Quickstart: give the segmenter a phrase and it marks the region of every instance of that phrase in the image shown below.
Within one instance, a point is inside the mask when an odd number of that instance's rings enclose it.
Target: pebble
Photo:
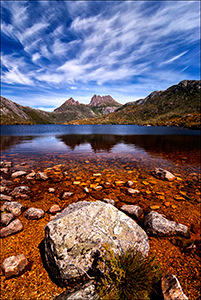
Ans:
[[[129,188],[128,190],[127,188],[127,193],[131,195],[135,195],[140,193],[140,191],[136,189]]]
[[[134,182],[130,180],[126,182],[126,186],[130,187],[134,185]]]
[[[94,176],[101,176],[101,173],[96,173],[94,174],[92,175]]]
[[[30,180],[35,178],[36,173],[33,171],[27,175],[26,177],[29,181],[30,178]]]
[[[14,276],[18,276],[26,267],[28,264],[28,262],[24,254],[22,254],[15,256],[11,256],[5,259],[2,264],[2,270],[6,278],[8,279]]]
[[[55,189],[53,188],[49,188],[48,191],[50,193],[54,193],[55,191]]]
[[[181,286],[176,276],[172,274],[167,274],[163,276],[161,280],[161,285],[162,291],[164,298],[164,300],[174,300],[178,299],[179,300],[188,300],[187,296],[183,293]]]
[[[64,192],[62,198],[64,199],[73,195],[75,193],[71,192]]]
[[[12,166],[12,162],[5,161],[1,161],[0,164],[1,169],[2,167],[11,168]]]
[[[25,206],[24,207],[21,203],[14,201],[10,202],[5,202],[1,207],[1,211],[6,211],[11,213],[15,216],[20,216],[22,212],[26,209]]]
[[[61,211],[61,209],[59,205],[55,204],[56,205],[51,206],[49,210],[50,213],[54,214]]]
[[[19,194],[20,193],[26,192],[29,193],[31,191],[29,187],[27,186],[18,186],[20,187],[15,187],[14,189],[10,194],[11,196],[15,196]]]
[[[82,182],[78,181],[74,181],[73,183],[74,185],[78,185]]]
[[[134,205],[124,205],[120,207],[120,210],[124,212],[130,216],[133,217],[137,218],[137,219],[142,215],[143,211],[141,208],[141,207]]]
[[[13,201],[13,197],[7,195],[1,194],[0,195],[0,200],[3,201],[10,201],[8,202]]]
[[[42,172],[37,172],[35,177],[36,177],[37,180],[44,180],[44,181],[48,179],[48,177],[46,173]]]
[[[13,173],[12,174],[11,176],[13,179],[16,178],[23,176],[27,174],[27,172],[23,171],[17,171]]]
[[[161,168],[155,168],[155,174],[161,178],[166,180],[171,181],[175,179],[177,178],[173,175],[173,174],[168,171]]]
[[[145,185],[149,185],[149,182],[145,181],[142,181],[142,184]]]
[[[148,207],[151,209],[156,210],[157,210],[161,207],[157,205],[152,205]]]
[[[36,220],[41,219],[44,215],[44,211],[41,209],[35,208],[31,207],[33,208],[30,208],[26,211],[25,216],[27,219]]]
[[[115,181],[115,185],[118,186],[123,186],[124,185],[124,181],[118,180],[119,181]]]
[[[1,237],[5,237],[21,231],[23,229],[23,225],[19,219],[16,219],[14,220],[5,227],[0,230],[0,235]]]
[[[6,226],[15,218],[13,214],[9,213],[5,213],[1,214],[1,224],[2,224]]]

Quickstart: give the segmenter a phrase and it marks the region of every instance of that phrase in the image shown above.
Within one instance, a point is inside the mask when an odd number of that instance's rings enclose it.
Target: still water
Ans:
[[[2,159],[19,160],[19,162],[23,160],[30,161],[36,167],[42,166],[46,167],[51,166],[56,163],[68,163],[77,162],[82,167],[82,162],[88,160],[100,170],[107,166],[111,167],[136,167],[143,166],[150,169],[156,166],[170,168],[176,166],[188,168],[190,172],[194,171],[198,172],[200,167],[200,130],[191,130],[173,127],[162,127],[130,125],[32,125],[1,125],[1,153]]]

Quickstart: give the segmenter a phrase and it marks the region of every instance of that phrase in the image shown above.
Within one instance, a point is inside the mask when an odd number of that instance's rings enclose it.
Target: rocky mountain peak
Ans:
[[[72,97],[70,98],[64,102],[61,106],[55,109],[54,111],[64,111],[68,106],[75,105],[80,105],[79,101],[75,101]]]
[[[94,107],[107,106],[105,105],[110,106],[116,106],[121,105],[118,102],[113,99],[110,95],[104,96],[97,95],[95,94],[91,99],[90,103],[89,104],[89,105]]]

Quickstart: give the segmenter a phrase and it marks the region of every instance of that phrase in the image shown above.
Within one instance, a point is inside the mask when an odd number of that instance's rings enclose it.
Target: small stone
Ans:
[[[13,173],[12,173],[11,177],[14,179],[15,178],[22,177],[20,176],[24,176],[28,173],[24,171],[17,171]]]
[[[8,188],[5,186],[0,186],[0,193],[3,193],[8,191]]]
[[[13,197],[7,195],[1,194],[0,195],[0,200],[3,201],[13,201]]]
[[[64,199],[69,197],[73,195],[75,193],[71,192],[64,192],[62,198]]]
[[[137,218],[137,219],[142,215],[143,211],[139,206],[133,205],[124,205],[120,207],[120,210],[124,212],[130,216],[133,217]]]
[[[124,185],[124,181],[118,180],[119,181],[115,181],[115,185],[118,186],[123,186]]]
[[[50,213],[54,214],[61,211],[61,209],[59,205],[55,204],[56,205],[51,206],[49,210]]]
[[[50,193],[54,193],[55,191],[55,189],[53,188],[49,188],[48,191]]]
[[[175,180],[182,181],[182,178],[178,177],[175,178],[177,179]]]
[[[27,175],[26,177],[29,181],[30,178],[30,180],[35,178],[36,173],[33,171]]]
[[[151,209],[156,210],[157,210],[161,207],[157,205],[152,205],[148,207]]]
[[[165,206],[168,207],[172,204],[171,203],[167,201],[167,202],[164,203]]]
[[[13,220],[10,224],[9,224],[5,227],[0,230],[0,237],[5,237],[21,231],[23,228],[23,226],[20,220],[18,219]]]
[[[175,179],[177,178],[173,175],[173,174],[168,171],[161,168],[155,168],[155,174],[161,178],[166,180],[171,181]]]
[[[46,173],[44,172],[37,172],[36,175],[36,179],[39,180],[44,180],[44,181],[48,179],[48,177]]]
[[[1,168],[0,171],[4,173],[8,173],[9,169],[7,168]]]
[[[149,194],[153,193],[152,192],[148,190],[144,193]]]
[[[176,210],[177,206],[173,204],[171,206],[174,210],[175,208]]]
[[[5,202],[1,207],[1,211],[6,211],[11,213],[15,216],[17,216],[21,215],[22,212],[26,209],[25,206],[24,207],[21,203],[14,201],[10,202]]]
[[[199,199],[195,200],[199,203],[201,203],[201,199]]]
[[[187,296],[183,293],[181,286],[176,276],[172,274],[167,274],[163,276],[161,280],[161,286],[164,299],[165,300],[177,300],[175,299],[182,300],[188,300]]]
[[[32,208],[34,207],[30,208],[26,211],[25,216],[27,219],[36,220],[41,219],[44,215],[44,211],[42,209]]]
[[[104,184],[104,188],[108,188],[112,187],[112,184],[109,182],[105,182]]]
[[[87,193],[89,193],[89,189],[86,187],[85,186],[84,191]]]
[[[13,214],[9,213],[5,213],[1,214],[1,224],[2,224],[6,226],[15,218]]]
[[[27,192],[28,194],[30,192],[30,188],[27,186],[18,186],[20,187],[15,187],[14,189],[10,194],[11,196],[15,196],[21,193]]]
[[[142,181],[142,184],[147,185],[149,185],[149,182],[145,181]]]
[[[82,182],[78,181],[74,181],[73,183],[74,185],[78,185]]]
[[[24,254],[19,254],[21,255],[13,256],[9,257],[4,260],[2,264],[2,270],[6,278],[8,279],[14,276],[18,276],[26,267],[28,264],[28,262]]]
[[[1,167],[10,168],[12,167],[12,162],[5,161],[1,161],[0,167],[3,168]]]
[[[126,182],[126,186],[130,187],[134,185],[134,182],[130,180]]]
[[[140,193],[140,191],[136,189],[129,188],[128,190],[127,188],[127,193],[131,195],[136,195]]]
[[[94,188],[93,189],[98,186],[98,183],[94,184],[90,184],[90,188]]]
[[[96,173],[92,175],[96,177],[97,176],[101,176],[101,173]]]
[[[95,190],[101,190],[103,187],[99,185],[93,188]]]

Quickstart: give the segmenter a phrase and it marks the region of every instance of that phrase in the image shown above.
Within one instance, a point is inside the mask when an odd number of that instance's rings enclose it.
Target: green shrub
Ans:
[[[97,266],[100,271],[96,285],[97,292],[101,300],[146,300],[150,299],[149,297],[150,293],[154,291],[154,287],[161,277],[162,273],[160,270],[160,265],[156,263],[156,259],[154,255],[146,258],[143,257],[142,254],[133,249],[129,250],[121,255],[116,254],[111,250],[105,250],[103,256],[98,262]]]

